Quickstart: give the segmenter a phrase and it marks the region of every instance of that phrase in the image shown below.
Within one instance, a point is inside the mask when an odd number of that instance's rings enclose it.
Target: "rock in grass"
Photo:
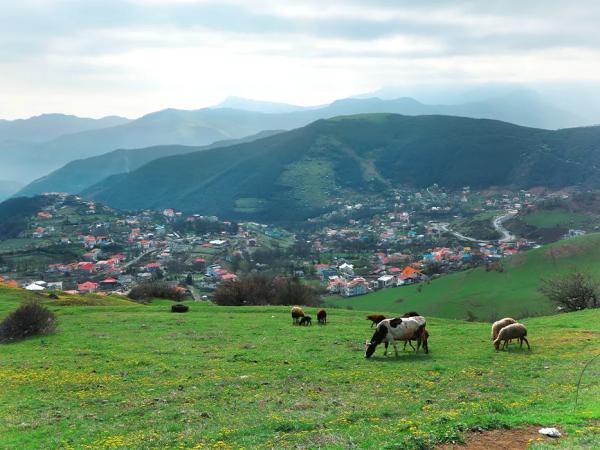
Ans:
[[[547,436],[555,438],[561,437],[561,435],[560,431],[556,428],[543,428],[539,430],[539,433],[544,435]]]
[[[179,303],[171,306],[171,312],[182,313],[188,312],[189,311],[189,307],[188,306],[184,304]]]

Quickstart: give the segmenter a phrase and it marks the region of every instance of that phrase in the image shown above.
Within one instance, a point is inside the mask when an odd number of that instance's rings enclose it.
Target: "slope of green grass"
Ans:
[[[526,224],[540,228],[569,227],[576,227],[588,223],[591,218],[583,214],[581,214],[559,210],[541,210],[525,215],[523,219]]]
[[[468,185],[479,188],[494,186],[528,187],[535,186],[559,187],[588,183],[593,187],[598,183],[598,139],[600,128],[579,129],[570,134],[520,127],[502,122],[443,116],[403,116],[392,114],[361,114],[317,121],[307,126],[245,144],[157,159],[130,172],[105,179],[83,191],[82,195],[122,209],[132,209],[172,207],[187,212],[198,212],[236,219],[249,219],[266,222],[303,220],[321,213],[328,203],[345,191],[379,190],[386,185],[425,187],[436,183],[449,189]],[[253,210],[240,209],[237,200],[243,198],[265,199],[264,208]],[[583,140],[577,156],[569,151],[574,138]]]
[[[579,407],[573,408],[579,370],[599,351],[600,310],[527,320],[532,352],[513,346],[506,352],[495,352],[489,340],[489,324],[429,318],[431,354],[404,352],[398,357],[383,358],[381,347],[370,361],[363,358],[363,342],[373,334],[362,312],[330,309],[328,326],[292,327],[288,308],[270,307],[231,308],[191,302],[188,314],[171,314],[168,301],[157,301],[150,305],[89,307],[51,306],[60,319],[57,334],[0,346],[0,447],[15,449],[44,448],[381,448],[424,449],[444,441],[459,440],[468,429],[517,427],[529,424],[556,426],[577,438],[599,445],[593,420],[600,418],[598,365],[591,365],[581,384]],[[0,319],[26,295],[16,290],[1,290],[0,295]]]
[[[600,277],[600,234],[597,233],[561,241],[508,258],[503,261],[504,272],[492,271],[486,272],[484,267],[448,275],[424,284],[382,290],[363,296],[351,298],[333,297],[326,299],[327,303],[335,306],[374,311],[392,311],[397,312],[415,310],[432,316],[463,319],[467,318],[467,311],[471,311],[479,320],[490,320],[495,317],[504,316],[522,316],[552,314],[556,309],[539,290],[541,279],[569,273],[574,267]]]

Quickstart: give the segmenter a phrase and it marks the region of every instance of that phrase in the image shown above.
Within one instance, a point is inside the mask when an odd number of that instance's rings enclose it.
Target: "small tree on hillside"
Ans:
[[[600,307],[600,286],[597,280],[593,279],[590,275],[577,271],[572,272],[572,273],[562,277],[550,280],[542,280],[540,291],[552,301],[559,305],[564,311],[575,311],[588,308],[595,308]]]

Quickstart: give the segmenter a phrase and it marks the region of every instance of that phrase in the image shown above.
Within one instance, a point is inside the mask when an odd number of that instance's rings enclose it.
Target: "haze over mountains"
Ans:
[[[253,135],[265,130],[288,130],[306,125],[316,120],[341,115],[388,112],[409,115],[439,114],[480,118],[490,118],[528,126],[552,129],[587,124],[586,120],[547,102],[534,92],[523,89],[510,91],[498,97],[452,105],[427,105],[411,98],[399,98],[384,100],[377,98],[350,98],[336,101],[328,105],[319,107],[306,107],[236,98],[230,98],[216,107],[197,110],[184,110],[168,109],[149,114],[132,121],[120,118],[107,118],[94,122],[94,128],[55,137],[41,126],[39,132],[34,130],[33,126],[40,119],[34,118],[16,123],[11,121],[13,130],[7,136],[17,136],[16,128],[26,130],[26,124],[31,122],[31,135],[54,138],[45,142],[31,142],[41,139],[34,136],[29,142],[6,140],[0,133],[0,151],[4,162],[0,170],[0,180],[27,183],[46,175],[72,161],[96,156],[116,150],[170,145],[203,146],[220,140],[237,139]],[[95,129],[111,121],[116,121],[118,125]],[[68,127],[54,127],[54,134],[58,134]],[[24,192],[38,193],[34,188],[28,187]],[[161,157],[160,151],[154,150],[155,157]],[[89,119],[82,119],[82,124],[89,124]]]
[[[55,114],[44,114],[39,116],[35,116],[28,119],[19,119],[11,121],[0,119],[0,141],[42,142],[54,139],[66,134],[71,134],[91,130],[106,128],[125,124],[131,121],[127,118],[116,116],[108,116],[100,119],[82,118],[73,115]]]
[[[321,120],[304,127],[248,143],[154,160],[130,173],[112,176],[83,191],[83,195],[119,208],[176,208],[184,211],[218,215],[222,217],[272,221],[302,220],[323,211],[333,198],[354,192],[373,192],[393,186],[424,187],[435,183],[452,188],[470,185],[476,188],[499,186],[518,188],[545,186],[556,188],[573,185],[600,186],[600,127],[577,128],[555,131],[523,127],[499,121],[433,115],[412,117],[392,114],[368,114]]]
[[[64,166],[33,182],[20,191],[16,195],[32,196],[45,192],[61,192],[78,193],[112,175],[130,172],[153,160],[169,156],[222,147],[250,141],[276,134],[278,131],[266,131],[240,139],[218,141],[205,147],[176,145],[146,147],[139,149],[121,149],[93,157],[71,161]]]

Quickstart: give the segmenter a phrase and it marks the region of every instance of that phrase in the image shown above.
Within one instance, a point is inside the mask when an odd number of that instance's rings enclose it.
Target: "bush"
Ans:
[[[163,282],[157,281],[152,281],[150,282],[146,282],[132,288],[128,295],[129,298],[133,300],[145,302],[153,298],[159,298],[177,301],[183,300],[184,292]]]
[[[189,307],[188,306],[184,304],[179,303],[171,306],[171,312],[180,313],[184,313],[189,311]]]
[[[235,306],[250,305],[298,305],[317,306],[320,302],[319,296],[316,290],[310,286],[304,284],[295,278],[284,278],[280,277],[270,280],[264,277],[258,276],[251,276],[238,281],[234,281],[221,284],[215,292],[214,297],[214,303],[221,305]]]
[[[577,271],[575,271],[565,276],[549,280],[542,280],[542,284],[540,291],[565,311],[575,311],[588,308],[596,308],[600,307],[600,283],[588,274]]]
[[[22,305],[4,319],[0,324],[0,341],[10,341],[22,339],[30,336],[41,335],[46,335],[55,331],[57,322],[54,314],[45,307],[37,302],[31,302]]]

